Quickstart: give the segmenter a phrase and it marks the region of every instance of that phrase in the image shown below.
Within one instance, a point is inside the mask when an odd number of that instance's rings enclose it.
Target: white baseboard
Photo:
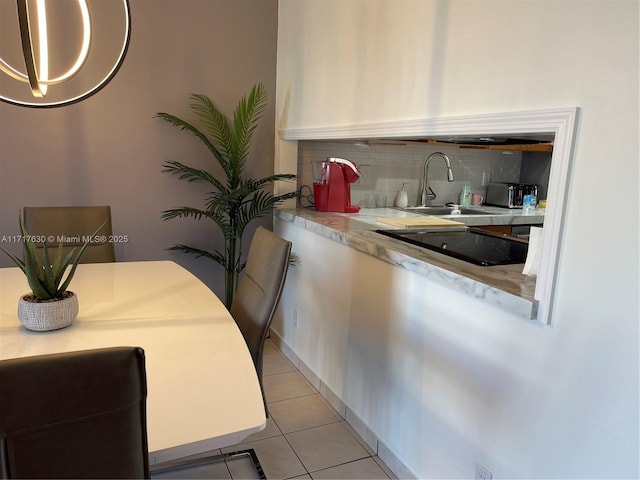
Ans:
[[[273,328],[270,332],[270,338],[288,360],[292,362],[301,373],[320,393],[327,401],[345,420],[362,439],[378,456],[398,479],[418,479],[398,458],[375,434],[361,418],[307,365],[302,361],[290,346],[283,340]]]

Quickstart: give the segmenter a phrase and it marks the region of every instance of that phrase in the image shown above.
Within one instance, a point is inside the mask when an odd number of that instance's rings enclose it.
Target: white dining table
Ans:
[[[24,274],[17,268],[0,268],[0,359],[4,359],[115,346],[139,346],[145,350],[148,392],[147,403],[148,440],[151,465],[193,454],[234,445],[266,426],[266,418],[258,378],[246,344],[231,315],[214,293],[188,271],[171,261],[151,261],[147,262],[122,262],[79,265],[70,287],[79,297],[79,317],[68,327],[50,332],[32,332],[21,326],[17,317],[18,298],[30,291]]]

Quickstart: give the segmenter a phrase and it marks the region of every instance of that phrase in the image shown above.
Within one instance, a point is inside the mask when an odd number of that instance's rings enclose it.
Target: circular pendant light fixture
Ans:
[[[10,2],[0,2],[0,100],[14,105],[39,108],[64,106],[84,100],[102,89],[115,75],[121,67],[129,46],[131,31],[131,20],[129,0],[16,0],[15,5]]]

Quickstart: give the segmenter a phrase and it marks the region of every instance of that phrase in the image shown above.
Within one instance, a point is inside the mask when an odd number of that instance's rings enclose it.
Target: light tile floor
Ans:
[[[244,443],[222,450],[227,452],[249,448],[254,449],[268,479],[378,479],[387,480],[396,478],[388,468],[319,393],[271,342],[267,339],[264,356],[263,379],[270,415],[264,430],[251,436]],[[152,476],[157,479],[172,478],[246,479],[258,477],[248,457]]]

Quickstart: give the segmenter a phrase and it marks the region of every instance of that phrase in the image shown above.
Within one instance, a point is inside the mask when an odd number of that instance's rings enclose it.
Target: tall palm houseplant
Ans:
[[[198,220],[205,218],[215,223],[220,229],[224,238],[224,251],[215,250],[209,251],[181,244],[174,245],[168,249],[211,259],[223,267],[225,274],[225,305],[230,308],[239,277],[245,266],[242,256],[242,238],[248,224],[253,220],[270,214],[275,206],[287,199],[297,197],[296,191],[275,196],[269,187],[276,181],[292,181],[297,177],[292,174],[275,174],[260,179],[246,178],[243,174],[249,156],[252,137],[267,104],[267,95],[263,83],[257,83],[248,94],[242,97],[235,108],[232,119],[227,118],[205,94],[192,94],[190,107],[202,124],[203,130],[174,115],[160,111],[156,116],[179,128],[195,135],[209,150],[224,174],[224,178],[218,178],[210,171],[191,167],[177,161],[165,161],[162,172],[177,175],[180,180],[206,183],[211,189],[206,195],[203,208],[182,207],[165,210],[162,215],[163,221],[179,217],[186,217]]]

